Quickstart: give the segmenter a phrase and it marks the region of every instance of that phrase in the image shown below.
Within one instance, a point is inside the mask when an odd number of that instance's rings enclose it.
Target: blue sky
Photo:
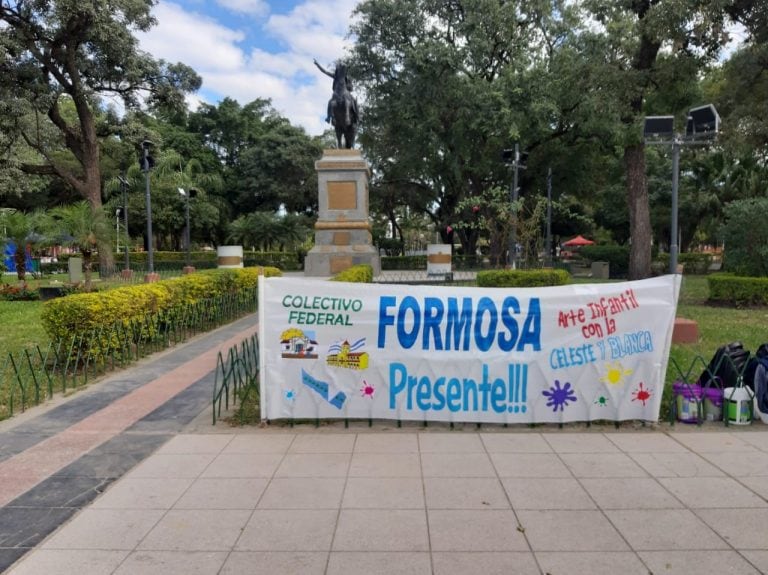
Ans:
[[[160,0],[152,10],[159,24],[147,33],[138,34],[142,49],[164,60],[174,62],[180,61],[193,67],[203,78],[203,88],[189,100],[193,108],[200,100],[215,104],[228,95],[243,104],[258,98],[270,98],[275,108],[295,124],[303,126],[311,135],[321,134],[326,126],[323,122],[327,101],[331,93],[331,79],[321,74],[313,65],[313,57],[328,68],[343,54],[350,41],[346,39],[353,9],[360,0]]]

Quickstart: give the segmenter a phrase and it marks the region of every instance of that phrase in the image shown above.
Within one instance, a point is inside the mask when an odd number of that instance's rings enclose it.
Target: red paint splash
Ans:
[[[632,393],[633,397],[632,401],[641,401],[644,407],[647,401],[651,398],[652,394],[650,389],[644,388],[644,385],[641,381],[637,390]]]

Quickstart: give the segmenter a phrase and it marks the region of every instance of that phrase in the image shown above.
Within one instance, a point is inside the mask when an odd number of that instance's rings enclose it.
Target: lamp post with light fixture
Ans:
[[[123,225],[125,236],[125,265],[121,275],[125,278],[130,278],[132,274],[130,268],[130,261],[129,250],[130,238],[128,230],[128,220],[127,197],[127,189],[129,184],[123,175],[117,176],[120,184],[122,199],[122,205]]]
[[[191,242],[190,213],[190,199],[196,194],[196,190],[192,188],[187,191],[183,188],[179,187],[178,192],[185,197],[185,219],[186,223],[185,230],[185,266],[183,270],[185,274],[192,273],[196,270],[191,263],[190,246]]]
[[[519,150],[519,144],[515,143],[514,149],[504,149],[502,155],[503,162],[513,169],[513,180],[510,195],[510,200],[513,206],[517,203],[519,195],[518,176],[519,169],[526,170],[526,162],[528,154]],[[508,244],[508,264],[512,269],[516,269],[517,265],[517,223],[518,215],[514,213]]]
[[[680,151],[682,146],[708,145],[718,134],[720,126],[720,118],[714,106],[710,104],[688,110],[685,135],[674,132],[674,116],[649,116],[645,118],[643,134],[645,143],[651,145],[672,145],[672,183],[670,247],[670,274],[677,273],[678,263],[678,199]]]
[[[148,256],[147,260],[148,264],[147,273],[145,277],[145,282],[149,283],[159,280],[159,275],[154,272],[153,247],[152,217],[151,204],[150,175],[150,170],[154,165],[154,160],[150,153],[150,149],[154,144],[150,141],[146,139],[142,142],[142,155],[140,163],[145,175],[145,196],[147,215],[147,248]]]

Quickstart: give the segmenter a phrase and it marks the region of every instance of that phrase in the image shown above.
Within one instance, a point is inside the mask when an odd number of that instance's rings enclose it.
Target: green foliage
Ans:
[[[243,151],[232,175],[231,186],[236,197],[234,204],[240,212],[276,210],[282,205],[290,213],[312,214],[317,211],[317,174],[314,168],[314,162],[322,156],[322,147],[319,142],[306,134],[303,128],[292,126],[286,121],[259,135],[250,146]]]
[[[246,268],[257,266],[275,267],[282,270],[293,271],[301,269],[301,261],[300,254],[295,251],[276,252],[272,251],[258,251],[244,250],[243,255],[244,264]],[[159,270],[166,269],[179,269],[184,266],[186,259],[185,252],[154,251],[153,256],[154,267]],[[215,268],[217,264],[217,251],[191,251],[190,256],[192,265],[200,269]],[[130,252],[131,267],[143,268],[147,267],[148,252]],[[61,262],[66,260],[66,255],[64,258],[60,257],[59,267],[67,268]],[[115,254],[115,259],[119,262],[122,254]]]
[[[418,256],[387,256],[381,257],[381,264],[382,270],[427,270],[427,255],[420,255]]]
[[[310,222],[307,217],[288,214],[282,216],[269,212],[255,212],[239,217],[230,224],[228,240],[238,245],[265,250],[271,250],[276,248],[292,250],[306,241],[310,231]]]
[[[570,283],[570,274],[564,270],[558,269],[544,269],[540,270],[488,270],[477,272],[477,285],[480,287],[539,287],[565,285]]]
[[[768,306],[768,277],[741,277],[726,273],[711,274],[708,278],[710,301],[715,303],[736,306]]]
[[[230,292],[257,287],[260,269],[267,276],[278,276],[282,273],[275,268],[247,268],[243,269],[209,270],[173,279],[93,293],[77,294],[48,301],[43,307],[41,321],[50,338],[55,341],[61,338],[71,338],[77,335],[88,333],[95,329],[110,327],[118,321],[127,326],[130,321],[141,320],[147,315],[169,310]]]
[[[584,246],[579,249],[580,255],[589,262],[600,261],[605,261],[609,263],[609,272],[611,278],[624,278],[627,276],[629,263],[629,246],[609,245],[602,246],[598,245]]]
[[[722,237],[725,243],[724,264],[724,270],[738,275],[749,276],[768,276],[768,226],[765,221],[768,213],[768,197],[761,197],[731,202],[725,209],[725,223],[722,229]]]
[[[0,43],[3,49],[3,73],[0,77],[0,94],[4,109],[0,110],[0,132],[12,135],[12,143],[22,142],[38,155],[17,167],[29,174],[57,176],[90,203],[97,218],[101,207],[101,174],[100,152],[103,139],[114,134],[114,126],[118,121],[114,114],[102,114],[98,109],[98,98],[105,96],[120,97],[128,109],[138,108],[140,99],[154,110],[184,109],[184,95],[199,88],[202,79],[189,67],[156,60],[141,50],[134,32],[146,32],[155,22],[150,11],[153,3],[142,0],[96,0],[85,2],[55,0],[44,2],[0,2]],[[101,254],[105,259],[110,253],[105,251]]]
[[[378,248],[385,250],[387,256],[393,257],[400,256],[404,250],[404,246],[402,240],[395,238],[390,238],[380,237],[375,239],[375,243]]]
[[[373,268],[367,264],[358,265],[352,266],[332,277],[330,281],[336,281],[354,283],[372,283],[373,279]]]

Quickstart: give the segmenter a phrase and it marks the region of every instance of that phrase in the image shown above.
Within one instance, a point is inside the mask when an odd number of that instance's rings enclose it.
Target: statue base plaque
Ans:
[[[319,212],[315,228],[315,245],[306,256],[304,264],[304,276],[321,277],[332,276],[354,265],[367,264],[373,266],[374,275],[380,274],[380,260],[378,252],[372,244],[370,223],[368,219],[369,211],[368,179],[370,171],[368,165],[357,149],[325,149],[322,158],[314,164],[318,175]]]

